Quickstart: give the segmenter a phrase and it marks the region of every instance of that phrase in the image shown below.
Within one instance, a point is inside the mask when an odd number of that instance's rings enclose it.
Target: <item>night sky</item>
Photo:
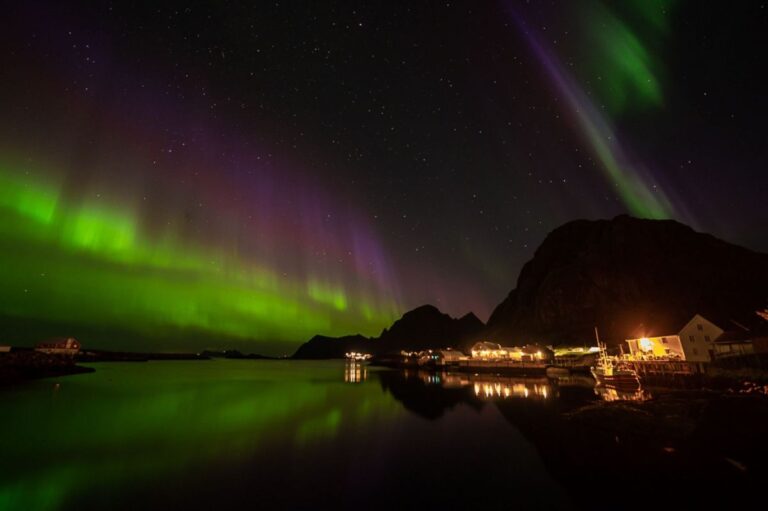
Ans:
[[[483,321],[514,286],[519,271],[549,231],[574,218],[608,218],[624,213],[647,218],[673,218],[737,244],[768,252],[768,179],[766,175],[768,102],[763,77],[768,45],[768,9],[763,2],[586,1],[316,2],[216,2],[15,2],[3,7],[0,38],[0,343],[25,344],[45,335],[76,335],[93,347],[156,350],[238,347],[246,351],[288,353],[313,334],[377,333],[406,310],[428,302],[455,316],[474,311]]]

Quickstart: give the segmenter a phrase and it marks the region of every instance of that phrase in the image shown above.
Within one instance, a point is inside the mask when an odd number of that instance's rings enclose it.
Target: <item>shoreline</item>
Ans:
[[[29,350],[27,351],[14,351],[0,355],[0,385],[11,384],[29,380],[88,373],[92,373],[96,369],[78,365],[73,357],[60,355],[51,355]]]

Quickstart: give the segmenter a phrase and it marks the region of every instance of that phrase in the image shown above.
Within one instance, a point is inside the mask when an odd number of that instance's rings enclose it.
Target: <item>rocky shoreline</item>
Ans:
[[[0,354],[0,384],[13,383],[26,380],[94,372],[94,369],[77,365],[75,359],[69,356],[47,354],[29,350],[27,351],[16,351]]]
[[[732,489],[730,504],[746,500],[766,474],[765,460],[768,453],[764,439],[766,422],[768,418],[768,397],[758,391],[746,394],[715,391],[674,391],[643,402],[619,401],[607,403],[599,402],[566,413],[550,424],[550,431],[538,424],[525,431],[535,442],[550,471],[574,491],[600,480],[606,496],[625,497],[630,489],[656,487],[657,493],[635,492],[639,507],[649,507],[663,494],[666,504],[690,506],[694,504],[721,499],[706,492],[699,494],[668,492],[664,486],[678,484],[688,485],[700,480],[714,480]],[[586,499],[581,505],[588,507],[592,500]]]

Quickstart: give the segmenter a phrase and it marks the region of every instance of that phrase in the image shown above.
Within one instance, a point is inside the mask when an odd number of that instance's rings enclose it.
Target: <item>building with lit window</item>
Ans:
[[[527,345],[520,347],[503,347],[499,344],[483,341],[475,344],[472,348],[471,353],[473,359],[486,360],[493,360],[523,362],[546,361],[553,359],[553,354],[551,350],[537,345]]]
[[[667,332],[655,332],[641,326],[638,331],[639,337],[625,340],[628,344],[631,358],[642,360],[656,360],[660,359],[677,360],[693,362],[709,362],[714,358],[715,348],[714,341],[723,334],[723,329],[697,313],[693,318],[683,325],[676,329],[671,329]]]
[[[72,337],[66,338],[55,338],[37,344],[35,348],[36,351],[48,354],[73,355],[77,354],[80,350],[81,346],[79,341]]]

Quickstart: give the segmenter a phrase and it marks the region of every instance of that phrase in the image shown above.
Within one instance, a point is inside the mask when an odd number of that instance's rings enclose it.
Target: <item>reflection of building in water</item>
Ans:
[[[650,393],[645,390],[641,389],[634,391],[623,391],[603,386],[597,386],[594,390],[597,395],[604,401],[610,402],[615,401],[645,401],[651,398]]]
[[[348,360],[345,365],[344,381],[351,383],[359,383],[365,381],[367,378],[367,365],[356,360]]]
[[[555,395],[555,389],[548,378],[514,378],[488,374],[442,373],[431,373],[423,372],[419,374],[424,383],[438,385],[448,388],[472,387],[475,395],[482,398],[514,398],[547,399]]]
[[[473,387],[475,395],[482,398],[516,398],[539,399],[547,399],[553,395],[551,384],[547,383],[536,383],[528,381],[504,381],[482,382],[477,381],[473,383]]]

